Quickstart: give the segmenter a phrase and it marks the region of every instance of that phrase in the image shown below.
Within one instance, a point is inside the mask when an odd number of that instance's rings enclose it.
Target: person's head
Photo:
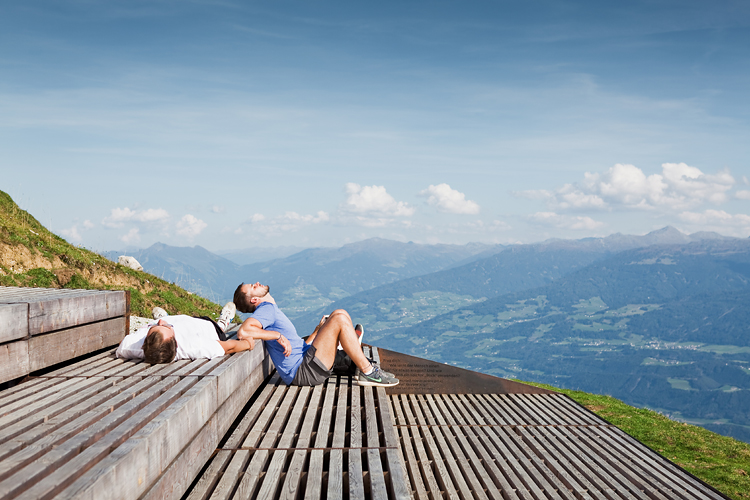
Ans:
[[[269,295],[270,289],[268,285],[262,285],[258,282],[251,284],[247,284],[243,283],[239,285],[235,291],[233,301],[238,311],[244,313],[250,313],[254,312],[258,305],[263,302],[265,297]]]
[[[144,357],[145,361],[151,364],[169,363],[175,359],[177,346],[173,327],[161,318],[156,325],[152,325],[149,329],[143,345]]]

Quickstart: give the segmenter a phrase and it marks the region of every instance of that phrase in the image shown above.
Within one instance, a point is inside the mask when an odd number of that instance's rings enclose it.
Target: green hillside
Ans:
[[[87,289],[129,290],[131,294],[131,314],[150,318],[152,307],[159,305],[172,314],[207,315],[217,318],[221,307],[201,297],[191,294],[179,287],[150,274],[133,270],[114,263],[98,254],[71,244],[49,231],[31,215],[18,207],[7,193],[0,191],[0,285],[8,286]]]
[[[551,385],[523,382],[528,384],[553,390],[566,394],[574,400],[607,421],[623,430],[649,447],[731,498],[739,500],[750,498],[750,445],[731,438],[722,436],[702,428],[674,421],[658,413],[649,410],[634,408],[612,397],[556,388]]]

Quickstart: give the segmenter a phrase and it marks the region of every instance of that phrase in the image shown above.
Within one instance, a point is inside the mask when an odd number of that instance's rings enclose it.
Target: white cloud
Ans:
[[[465,199],[465,194],[453,189],[447,183],[442,183],[438,185],[431,185],[426,189],[418,193],[422,196],[428,196],[427,203],[433,206],[436,206],[439,211],[447,213],[462,214],[470,215],[479,213],[480,209],[479,205],[473,201]]]
[[[542,225],[555,227],[563,229],[580,230],[592,230],[603,226],[603,223],[586,216],[575,216],[563,215],[552,212],[537,212],[529,217],[530,221],[537,224]]]
[[[705,174],[699,169],[683,163],[664,163],[660,174],[646,175],[640,168],[627,164],[617,164],[603,173],[586,173],[582,182],[574,184],[566,184],[554,191],[540,190],[526,191],[518,194],[528,198],[545,200],[550,208],[558,210],[629,208],[655,210],[683,210],[706,203],[718,205],[727,201],[727,195],[736,181],[726,169],[715,174]]]
[[[355,183],[347,183],[345,187],[348,196],[342,207],[345,211],[357,214],[361,214],[376,217],[380,216],[407,217],[414,215],[415,209],[411,207],[405,202],[397,202],[386,190],[384,186],[361,186]]]
[[[68,229],[63,229],[59,232],[67,239],[71,241],[78,242],[83,241],[78,230],[77,224]]]
[[[92,229],[95,225],[89,220],[84,220],[83,223],[83,227],[86,229]]]
[[[128,233],[120,237],[120,240],[127,244],[134,243],[140,241],[139,228],[131,228]]]
[[[740,190],[735,193],[736,198],[744,200],[750,200],[750,190]]]
[[[265,220],[265,216],[262,214],[257,213],[252,215],[248,222],[255,223],[261,222],[261,221]]]
[[[176,229],[176,233],[191,238],[196,236],[202,232],[208,225],[203,221],[190,214],[186,214],[177,224]]]
[[[226,208],[224,206],[214,205],[211,208],[211,212],[214,213],[224,213],[226,212]]]
[[[725,226],[746,227],[750,228],[750,215],[742,214],[730,214],[722,210],[714,210],[710,209],[703,212],[682,212],[679,216],[680,219],[690,224],[700,226]]]
[[[164,221],[169,218],[169,213],[163,209],[150,209],[139,211],[133,210],[127,207],[123,208],[112,208],[110,215],[106,217],[102,220],[102,224],[106,227],[113,228],[118,228],[123,226],[125,222],[153,222]]]
[[[319,211],[314,214],[302,214],[292,211],[288,211],[282,215],[271,218],[267,218],[261,214],[255,214],[244,223],[248,224],[252,224],[251,232],[258,232],[264,234],[280,234],[286,232],[295,231],[307,226],[328,222],[330,218],[329,214],[324,211]],[[235,231],[235,234],[242,234],[241,229],[239,232]]]
[[[747,176],[743,176],[742,179],[743,183],[746,185],[750,185],[750,181]]]

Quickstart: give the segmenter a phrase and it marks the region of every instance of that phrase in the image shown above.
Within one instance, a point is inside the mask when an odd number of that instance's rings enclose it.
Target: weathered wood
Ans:
[[[26,375],[30,372],[29,367],[29,344],[28,340],[18,340],[16,341],[0,345],[0,383],[15,379]]]
[[[395,450],[387,450],[385,454],[385,465],[390,477],[389,488],[389,493],[392,498],[403,499],[410,498],[410,494],[411,486],[409,480],[395,427],[390,399],[386,394],[384,388],[379,387],[375,390],[377,397],[379,414],[383,429],[383,437],[385,446],[391,448],[395,448]]]
[[[125,317],[120,317],[102,321],[98,323],[84,325],[44,335],[34,336],[29,341],[29,371],[34,371],[107,347],[118,344],[124,335],[125,323]]]
[[[28,315],[28,304],[0,304],[0,344],[14,340],[27,338],[29,336]]]
[[[126,301],[125,292],[119,291],[95,291],[84,294],[72,295],[53,295],[43,300],[35,300],[29,301],[28,319],[29,323],[29,332],[32,336],[117,317],[123,317],[123,329],[126,309]],[[123,337],[126,331],[122,330]]]

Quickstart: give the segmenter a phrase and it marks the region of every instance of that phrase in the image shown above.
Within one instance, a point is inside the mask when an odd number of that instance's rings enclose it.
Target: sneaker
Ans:
[[[362,324],[356,324],[354,329],[355,329],[356,334],[357,334],[360,345],[361,345],[364,332],[364,328]]]
[[[398,384],[399,380],[391,375],[386,375],[386,373],[379,369],[378,365],[374,365],[374,371],[368,375],[365,374],[359,370],[356,377],[358,385],[363,386],[392,387]]]
[[[236,307],[233,302],[229,302],[224,305],[219,318],[217,322],[223,331],[226,331],[229,325],[234,317],[236,313]]]
[[[154,319],[157,320],[161,319],[169,315],[168,314],[163,308],[157,306],[152,309],[152,314]]]

